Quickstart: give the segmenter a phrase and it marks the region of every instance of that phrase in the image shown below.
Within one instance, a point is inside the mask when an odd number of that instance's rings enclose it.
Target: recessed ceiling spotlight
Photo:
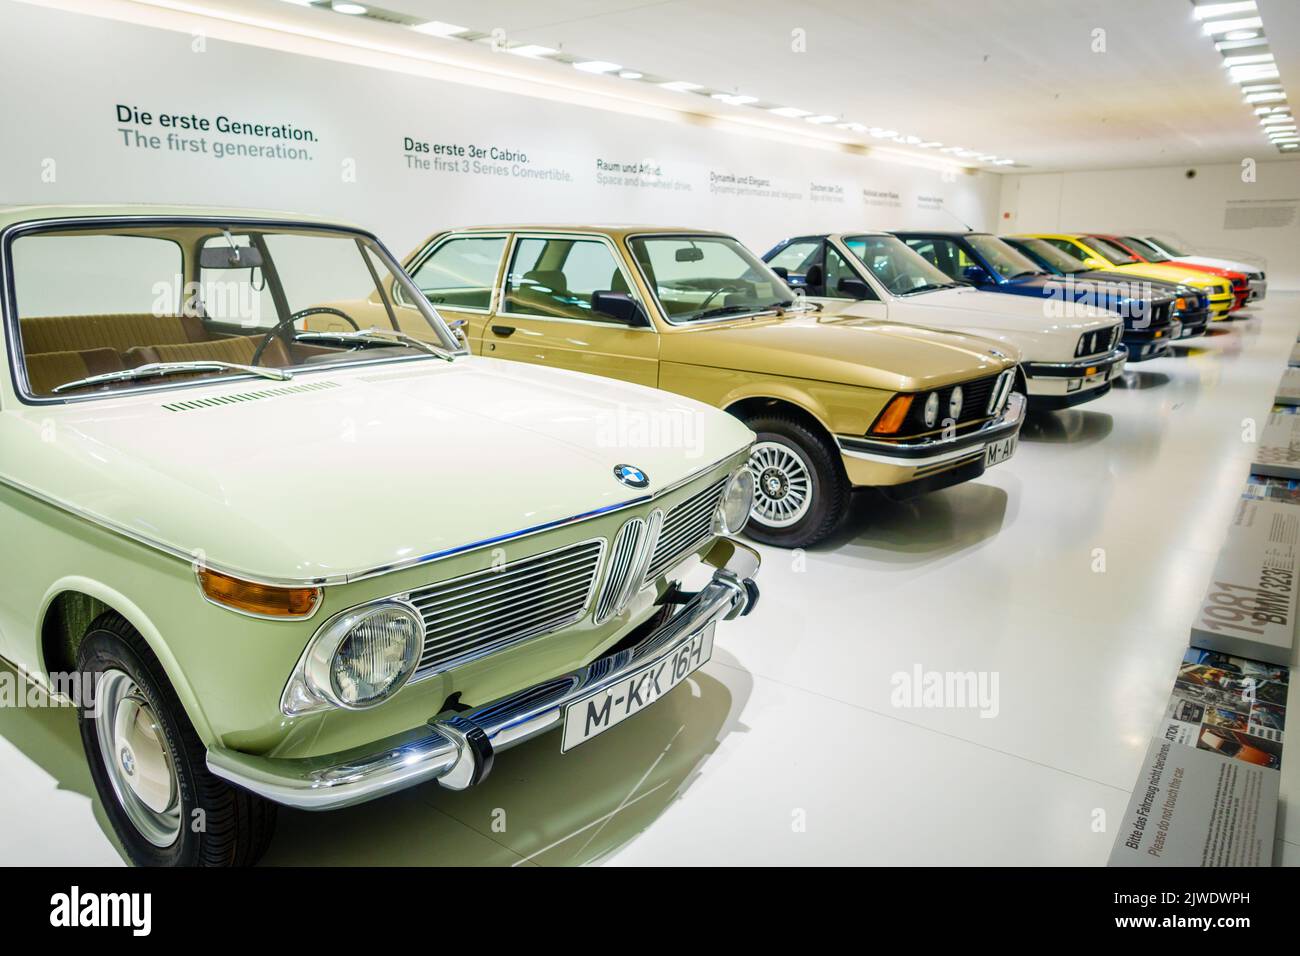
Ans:
[[[790,107],[776,107],[768,110],[775,115],[791,118],[801,118],[813,115],[811,111]]]
[[[624,70],[619,72],[618,76],[623,79],[628,80],[639,80],[643,78],[644,74],[643,73],[631,70]]]
[[[1216,17],[1257,11],[1257,0],[1212,0],[1196,3],[1195,0],[1193,12],[1196,19],[1205,20]]]
[[[940,147],[944,144],[938,141],[928,141],[916,144],[920,148],[927,149]]]
[[[1263,39],[1259,32],[1254,30],[1236,30],[1224,34],[1224,41],[1245,41],[1255,39]]]
[[[557,52],[555,49],[539,45],[531,44],[524,44],[518,46],[505,48],[505,52],[510,54],[528,58],[538,58],[552,55]]]
[[[868,130],[870,136],[877,138],[884,138],[891,139],[898,135],[898,131],[890,129],[883,129],[879,127],[873,127]]]
[[[995,161],[995,165],[1014,165],[1015,161],[1012,159],[1003,158]]]
[[[1281,91],[1273,91],[1269,92],[1264,92],[1250,93],[1246,94],[1244,98],[1247,103],[1274,102],[1286,99],[1286,94]]]
[[[354,16],[363,15],[368,12],[366,7],[360,4],[348,2],[331,2],[331,9],[335,12],[346,15]]]
[[[1234,66],[1229,68],[1229,77],[1233,82],[1242,83],[1265,79],[1277,79],[1280,75],[1276,66],[1272,64],[1256,64],[1252,65]]]
[[[618,71],[622,69],[621,65],[607,61],[593,60],[595,61],[582,61],[572,63],[573,67],[581,71],[597,74],[603,74]]]
[[[741,106],[757,102],[758,98],[753,96],[740,94],[714,93],[712,98],[725,102],[731,105]]]
[[[1260,119],[1261,125],[1268,126],[1274,126],[1287,123],[1294,119],[1289,113],[1279,113],[1265,116]]]
[[[824,124],[836,122],[837,117],[831,115],[823,114],[824,115],[809,116],[805,118],[805,121],[814,124]]]
[[[1223,60],[1223,65],[1230,68],[1243,65],[1273,63],[1275,56],[1271,53],[1257,54],[1226,56]]]
[[[1249,17],[1238,19],[1205,22],[1202,27],[1204,33],[1211,36],[1220,35],[1241,30],[1247,30],[1262,29],[1263,25],[1261,17]]]
[[[1254,48],[1268,45],[1267,39],[1263,37],[1241,40],[1216,42],[1215,47],[1216,51],[1223,53],[1228,51]]]
[[[449,38],[470,32],[468,28],[440,21],[430,21],[425,23],[413,25],[411,29],[416,32],[438,37]]]
[[[669,81],[658,84],[661,88],[676,92],[690,92],[702,89],[699,84],[683,81]]]

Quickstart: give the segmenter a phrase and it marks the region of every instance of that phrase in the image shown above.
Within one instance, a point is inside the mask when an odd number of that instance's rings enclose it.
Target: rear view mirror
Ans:
[[[675,260],[678,262],[696,262],[700,261],[704,258],[704,254],[703,250],[695,246],[679,248],[675,253]]]
[[[602,315],[632,327],[649,325],[649,323],[639,303],[626,293],[607,291],[598,291],[593,293],[591,302],[592,310]]]
[[[261,267],[263,263],[261,251],[253,247],[238,247],[226,245],[213,244],[202,249],[200,255],[200,266],[204,269],[248,269]]]
[[[808,267],[806,272],[805,283],[808,289],[811,294],[817,294],[814,290],[820,289],[824,282],[824,271],[821,265],[814,264]]]
[[[783,280],[789,280],[789,272],[786,267],[776,266],[770,269]]]

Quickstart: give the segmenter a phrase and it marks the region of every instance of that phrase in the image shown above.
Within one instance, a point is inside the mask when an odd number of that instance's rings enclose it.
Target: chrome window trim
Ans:
[[[28,220],[10,224],[0,234],[0,299],[6,352],[16,396],[22,404],[33,407],[74,404],[166,391],[176,391],[223,382],[252,380],[257,376],[237,375],[164,382],[152,385],[120,389],[105,393],[74,396],[36,396],[31,393],[24,362],[18,352],[21,341],[11,250],[14,241],[29,233],[99,226],[106,228],[155,225],[166,226],[208,225],[268,229],[290,229],[325,232],[366,239],[397,281],[410,287],[408,291],[416,292],[409,277],[383,243],[372,233],[364,229],[327,222],[242,216],[220,217],[207,214],[187,216],[180,213],[90,216]],[[348,368],[434,358],[430,355],[419,354],[334,364],[304,366],[293,369],[294,376],[330,369]],[[444,338],[443,346],[456,355],[470,355],[433,305],[425,303],[436,323],[432,328]]]
[[[564,323],[635,332],[658,333],[639,293],[620,251],[609,236],[602,233],[582,232],[526,232],[518,231],[511,234],[501,270],[498,286],[494,293],[494,315],[506,318]],[[595,240],[605,245],[612,257],[615,265],[627,284],[632,298],[646,311],[650,324],[643,326],[631,326],[615,321],[606,321],[520,313],[506,311],[507,293],[514,259],[520,243],[529,239],[554,239]]]
[[[436,237],[410,260],[410,265],[404,269],[415,286],[414,273],[440,248],[450,241],[457,239],[503,239],[502,256],[498,261],[497,274],[489,290],[490,300],[486,310],[475,307],[445,306],[449,311],[481,315],[491,315],[497,304],[498,287],[497,281],[506,260],[505,256],[511,248],[509,231],[475,232],[464,232],[452,231]],[[405,302],[400,293],[393,296],[404,306],[413,307],[411,303]],[[429,305],[436,310],[439,307],[430,302]]]
[[[276,587],[325,587],[349,584],[433,563],[447,558],[564,527],[659,499],[732,460],[749,455],[747,447],[715,461],[655,493],[587,512],[397,562],[354,571],[309,578],[279,578],[244,570],[212,560],[205,560],[204,567],[249,582]],[[11,489],[114,534],[193,565],[195,554],[45,494],[5,475],[0,475],[0,485]]]

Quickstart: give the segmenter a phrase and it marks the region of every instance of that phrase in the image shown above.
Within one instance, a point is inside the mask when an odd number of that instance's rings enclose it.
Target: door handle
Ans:
[[[494,334],[503,337],[508,337],[516,331],[516,327],[505,325],[493,324],[491,328]]]

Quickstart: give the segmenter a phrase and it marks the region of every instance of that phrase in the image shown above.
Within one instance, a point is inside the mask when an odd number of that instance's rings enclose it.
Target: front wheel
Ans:
[[[754,504],[744,533],[758,542],[789,548],[806,547],[819,542],[834,532],[847,513],[851,489],[837,451],[828,441],[797,419],[779,415],[757,417],[746,422],[758,435],[748,463],[755,482]]]
[[[138,633],[122,617],[110,612],[95,620],[78,651],[78,670],[93,677],[95,690],[94,706],[79,708],[80,733],[92,776],[103,807],[132,864],[154,866],[249,865],[257,861],[270,842],[275,820],[275,805],[229,785],[212,775],[206,767],[206,752],[158,662]]]

